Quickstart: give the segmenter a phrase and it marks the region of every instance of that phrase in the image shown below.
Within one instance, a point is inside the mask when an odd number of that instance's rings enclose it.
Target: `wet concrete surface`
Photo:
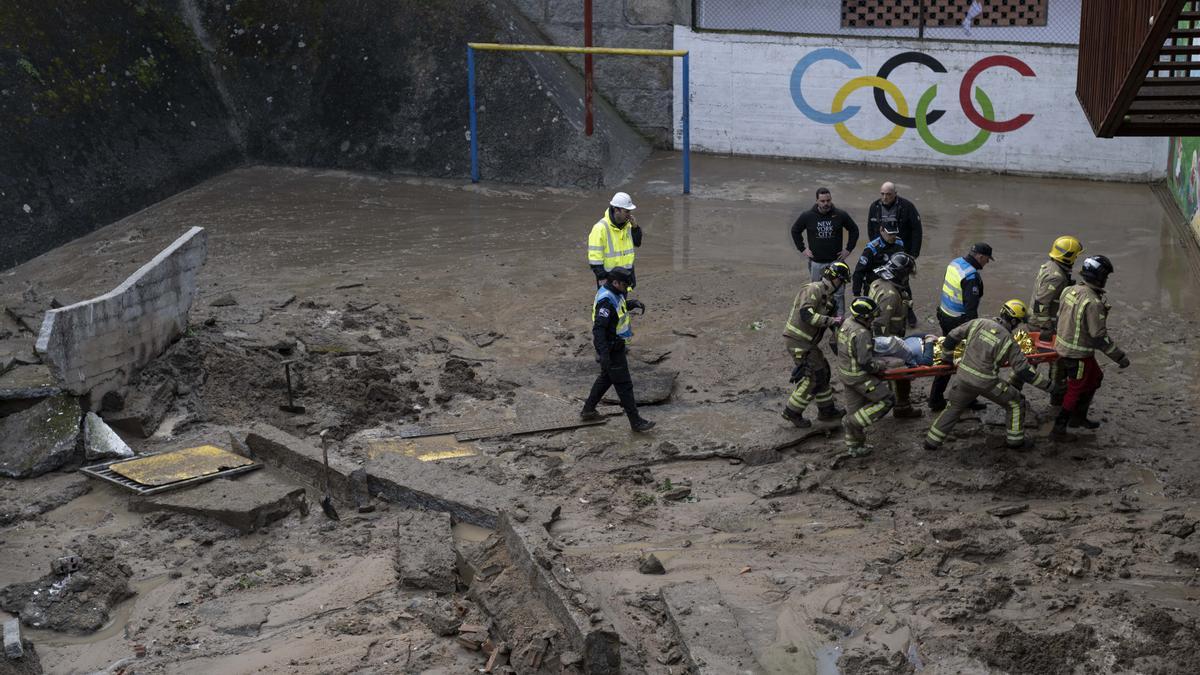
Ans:
[[[635,320],[632,354],[670,351],[661,366],[680,371],[671,402],[643,410],[660,424],[650,436],[632,436],[620,418],[590,429],[476,443],[478,454],[445,460],[472,477],[564,508],[552,531],[582,583],[624,637],[626,667],[633,672],[680,672],[679,650],[654,599],[662,585],[712,578],[764,672],[895,672],[1069,672],[1075,653],[1054,636],[1081,625],[1095,641],[1084,661],[1095,672],[1188,672],[1189,662],[1143,628],[1161,610],[1177,621],[1176,642],[1193,639],[1199,611],[1192,579],[1195,541],[1160,531],[1174,520],[1200,520],[1192,413],[1198,404],[1199,292],[1178,233],[1149,186],[881,169],[704,156],[694,158],[693,196],[681,196],[676,154],[661,153],[629,185],[646,238],[637,258],[639,297],[650,309]],[[357,439],[394,433],[401,423],[507,419],[577,407],[590,382],[560,377],[591,362],[588,310],[593,288],[583,249],[587,231],[603,211],[608,193],[367,176],[340,172],[248,166],[220,177],[1,275],[0,300],[14,299],[28,280],[81,297],[105,292],[190,225],[209,228],[210,254],[193,320],[199,340],[243,345],[301,335],[317,324],[350,339],[368,333],[383,351],[379,356],[320,357],[330,364],[384,366],[435,399],[340,427],[330,454],[365,461],[369,451]],[[866,208],[886,179],[922,211],[926,236],[913,291],[922,327],[936,333],[932,317],[944,265],[978,239],[992,243],[998,260],[984,269],[988,310],[1011,296],[1027,300],[1036,271],[1055,236],[1075,233],[1087,251],[1112,257],[1110,331],[1134,361],[1126,371],[1109,364],[1093,412],[1105,425],[1073,446],[1048,443],[1045,428],[1032,430],[1040,446],[1028,454],[1005,451],[1000,429],[966,418],[946,450],[935,455],[919,449],[928,420],[886,420],[868,433],[876,454],[829,470],[842,442],[836,427],[783,451],[779,463],[751,467],[725,455],[798,437],[779,416],[791,367],[780,338],[795,291],[806,278],[787,228],[825,185],[866,231]],[[271,421],[280,383],[262,379],[209,406],[209,424]],[[317,434],[324,408],[338,408],[351,390],[317,386],[332,366],[311,372],[306,401],[314,423],[295,432]],[[227,644],[187,651],[191,664],[227,665],[244,653],[258,666],[287,663],[226,639]],[[472,364],[480,387],[435,395],[444,364],[455,354]],[[38,645],[46,662],[94,667],[84,651]],[[55,515],[90,495],[19,527],[41,527],[54,541],[68,536]],[[637,557],[650,551],[662,560],[668,574],[650,577],[637,573]],[[21,546],[5,556],[33,555],[35,542],[4,532]],[[678,484],[692,489],[679,503],[661,497]],[[128,633],[136,640],[157,635],[143,620]],[[1014,515],[994,516],[987,509],[1012,504],[1027,507]],[[230,292],[237,307],[210,308],[209,301]],[[296,295],[286,310],[271,310],[269,298]],[[33,563],[13,568],[11,582],[31,576]],[[502,334],[482,348],[469,337],[490,332]],[[271,644],[288,644],[300,634],[279,632]],[[1047,397],[1033,390],[1030,405],[1044,410]],[[714,449],[706,461],[671,461]],[[351,316],[367,316],[367,326],[346,327]],[[1017,652],[1043,653],[1042,660],[1021,661]],[[372,554],[348,548],[351,562]]]

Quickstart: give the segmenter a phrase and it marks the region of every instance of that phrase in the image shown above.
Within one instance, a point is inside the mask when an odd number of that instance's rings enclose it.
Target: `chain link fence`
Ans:
[[[784,33],[788,34],[903,38],[1068,45],[1078,45],[1082,0],[694,0],[694,28],[701,30]]]

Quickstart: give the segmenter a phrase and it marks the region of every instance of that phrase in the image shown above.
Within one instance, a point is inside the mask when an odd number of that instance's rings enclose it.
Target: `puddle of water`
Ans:
[[[452,533],[453,539],[457,542],[469,542],[471,543],[484,541],[493,531],[478,526],[463,522],[457,522],[452,527]]]
[[[48,630],[23,627],[21,631],[39,646],[58,647],[73,645],[87,645],[101,642],[119,634],[123,634],[138,600],[165,584],[169,579],[169,574],[163,573],[130,584],[135,592],[134,596],[122,602],[114,608],[109,622],[98,631],[85,635],[71,635]]]
[[[375,458],[385,453],[399,454],[417,459],[421,461],[435,461],[453,458],[466,457],[477,455],[477,450],[474,446],[457,442],[452,434],[400,440],[393,439],[369,441],[367,453],[370,458]]]

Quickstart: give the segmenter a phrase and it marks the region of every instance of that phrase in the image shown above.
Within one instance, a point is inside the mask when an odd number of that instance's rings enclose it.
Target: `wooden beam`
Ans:
[[[1157,83],[1153,83],[1150,77],[1137,92],[1134,100],[1154,100],[1158,99],[1181,100],[1187,100],[1200,99],[1200,83],[1183,86],[1161,86]]]
[[[1132,115],[1139,114],[1195,114],[1200,113],[1200,99],[1184,100],[1136,100],[1131,103],[1126,114]]]

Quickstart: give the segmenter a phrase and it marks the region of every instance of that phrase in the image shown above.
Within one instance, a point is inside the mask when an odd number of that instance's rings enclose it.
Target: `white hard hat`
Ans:
[[[628,210],[634,210],[636,207],[627,193],[623,192],[619,192],[615,194],[610,202],[610,206]]]

